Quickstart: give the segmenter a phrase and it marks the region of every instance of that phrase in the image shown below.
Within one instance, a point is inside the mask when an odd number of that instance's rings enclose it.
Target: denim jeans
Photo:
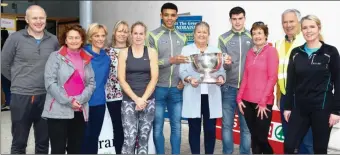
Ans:
[[[84,134],[84,137],[81,150],[81,154],[97,154],[98,152],[98,144],[99,138],[103,123],[105,114],[106,106],[105,104],[101,104],[103,105],[89,106],[89,116],[88,122],[86,122]]]
[[[222,122],[222,132],[223,150],[223,154],[232,154],[234,149],[233,133],[234,119],[235,110],[237,110],[239,118],[240,128],[240,150],[239,148],[240,154],[250,154],[251,142],[251,135],[248,128],[244,117],[240,112],[236,102],[236,98],[238,90],[237,88],[225,85],[221,87],[222,91],[222,109],[223,113]]]
[[[171,132],[170,141],[172,149],[172,154],[180,154],[181,136],[181,123],[182,99],[183,101],[182,94],[182,90],[177,89],[177,87],[156,87],[155,92],[155,114],[153,130],[153,134],[156,151],[157,154],[165,154],[164,143],[165,143],[163,131],[164,122],[164,118],[165,108],[167,108],[170,122]]]
[[[310,129],[309,127],[308,131],[304,137],[303,140],[300,145],[298,150],[298,154],[312,154],[314,153],[313,148],[313,139],[311,127]],[[285,138],[287,134],[287,130],[288,124],[284,118],[283,114],[284,110],[284,104],[286,101],[286,95],[285,95],[281,93],[280,104],[280,110],[281,116],[282,128],[284,136]]]

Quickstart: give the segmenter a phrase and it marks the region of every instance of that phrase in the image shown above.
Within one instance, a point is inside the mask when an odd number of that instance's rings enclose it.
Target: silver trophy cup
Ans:
[[[201,83],[208,83],[212,84],[217,83],[216,77],[212,76],[211,73],[218,71],[223,64],[222,63],[223,56],[222,53],[202,53],[200,54],[196,54],[190,55],[190,61],[195,71],[201,74],[199,81]]]

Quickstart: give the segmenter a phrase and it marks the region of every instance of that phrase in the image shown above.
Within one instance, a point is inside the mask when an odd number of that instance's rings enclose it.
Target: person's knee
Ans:
[[[146,145],[148,144],[148,142],[149,136],[147,135],[139,135],[138,137],[138,141],[139,145],[143,145],[141,146]]]
[[[225,112],[223,109],[223,114],[224,112],[222,119],[222,130],[232,130],[232,129],[234,126],[234,113],[230,111],[231,112]]]
[[[250,136],[250,132],[248,127],[246,123],[244,122],[245,123],[241,123],[240,126],[240,131],[242,135]]]
[[[214,126],[206,126],[208,127],[204,128],[204,131],[205,135],[212,136],[216,136],[216,127]]]

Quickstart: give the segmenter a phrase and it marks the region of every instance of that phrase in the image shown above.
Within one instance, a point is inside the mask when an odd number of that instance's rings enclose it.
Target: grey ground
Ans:
[[[6,112],[1,112],[1,154],[8,154],[10,153],[10,149],[12,138],[11,133],[11,129],[10,112],[8,111],[4,111]],[[191,153],[188,140],[188,125],[186,124],[182,124],[182,137],[181,150],[181,154],[191,154]],[[166,154],[171,154],[170,135],[170,127],[169,122],[165,122],[164,128],[165,144]],[[27,154],[34,154],[34,142],[33,129],[32,127],[30,134],[28,143],[27,148]],[[215,150],[214,154],[222,154],[222,143],[220,140],[216,140]],[[201,152],[203,155],[204,151],[203,136],[203,132],[202,131],[201,138]],[[238,145],[235,145],[234,154],[239,154]]]

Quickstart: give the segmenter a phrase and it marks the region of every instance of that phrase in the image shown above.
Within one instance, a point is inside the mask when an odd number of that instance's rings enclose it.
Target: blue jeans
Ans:
[[[313,147],[313,139],[311,127],[310,129],[309,127],[308,131],[304,137],[303,140],[300,145],[298,150],[298,154],[314,154]],[[286,101],[286,95],[285,95],[281,93],[280,104],[280,109],[281,117],[282,127],[284,136],[285,138],[287,134],[287,130],[288,124],[284,118],[283,114],[284,110],[284,104]]]
[[[170,140],[172,149],[172,154],[180,154],[181,136],[181,122],[182,102],[183,98],[182,97],[182,90],[177,89],[177,87],[156,87],[155,92],[155,114],[153,130],[153,134],[156,151],[157,154],[165,154],[164,143],[164,133],[163,135],[164,118],[165,108],[167,108],[170,122],[171,132]]]
[[[99,138],[103,123],[105,114],[106,106],[105,104],[101,104],[103,105],[89,106],[89,115],[88,122],[86,122],[85,130],[82,147],[81,154],[97,154],[98,152],[98,144]]]
[[[233,134],[234,118],[235,110],[237,110],[239,118],[240,128],[240,150],[239,148],[240,154],[250,154],[251,142],[251,135],[247,126],[244,116],[241,114],[237,105],[236,98],[238,90],[239,89],[229,86],[225,85],[221,87],[222,91],[222,109],[223,114],[222,121],[222,130],[223,150],[223,154],[232,154],[234,149]]]

